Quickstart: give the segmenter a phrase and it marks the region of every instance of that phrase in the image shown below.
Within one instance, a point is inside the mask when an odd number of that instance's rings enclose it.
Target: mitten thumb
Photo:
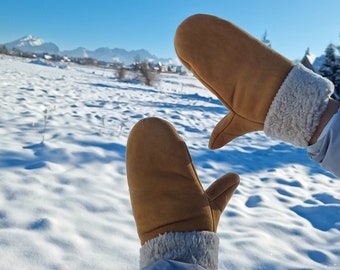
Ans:
[[[235,173],[228,173],[215,181],[207,188],[206,192],[212,213],[213,219],[213,231],[216,232],[219,220],[221,215],[223,211],[227,205],[233,194],[239,184],[240,180],[239,175]]]
[[[238,114],[234,112],[229,112],[216,126],[213,131],[210,138],[209,145],[209,149],[217,149],[222,147],[226,144],[234,139],[247,133],[252,131],[263,130],[263,124],[254,122],[242,117]]]

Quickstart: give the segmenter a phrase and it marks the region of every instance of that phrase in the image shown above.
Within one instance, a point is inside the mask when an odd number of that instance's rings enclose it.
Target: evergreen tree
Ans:
[[[338,100],[340,101],[340,69],[339,67],[335,75],[335,80],[334,82],[335,88],[333,97]],[[338,64],[339,62],[338,66],[340,66],[340,61],[338,57]]]
[[[333,44],[329,44],[325,51],[325,56],[324,60],[321,65],[319,69],[319,74],[327,78],[333,82],[335,78],[336,66],[336,58],[334,46]]]
[[[0,43],[0,54],[8,54],[9,53],[5,45],[1,45]]]
[[[318,71],[319,74],[327,78],[331,81],[332,81],[335,87],[334,91],[335,95],[333,97],[338,99],[340,96],[340,60],[338,56],[336,54],[335,47],[333,44],[329,44],[325,51],[325,58]]]
[[[265,32],[263,36],[262,37],[261,41],[268,46],[271,47],[271,43],[269,39],[267,37],[267,30],[265,30]]]

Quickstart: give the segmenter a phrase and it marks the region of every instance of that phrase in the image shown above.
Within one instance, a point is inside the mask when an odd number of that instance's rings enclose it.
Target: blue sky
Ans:
[[[99,47],[122,48],[129,50],[144,48],[159,57],[176,57],[173,45],[173,39],[176,28],[186,17],[196,13],[205,13],[215,15],[229,20],[238,25],[257,38],[261,39],[265,31],[275,50],[292,60],[301,58],[308,47],[312,53],[318,55],[322,54],[329,43],[340,45],[340,0],[211,0],[91,0],[2,0],[0,7],[0,43],[5,43],[22,37],[31,34],[48,41],[56,43],[62,50],[74,49],[80,46],[93,50]]]

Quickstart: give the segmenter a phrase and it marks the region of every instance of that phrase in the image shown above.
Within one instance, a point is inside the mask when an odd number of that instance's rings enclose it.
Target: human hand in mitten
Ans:
[[[217,96],[224,105],[228,108],[229,112],[215,127],[210,138],[209,147],[213,149],[219,148],[239,136],[254,131],[264,130],[266,136],[275,137],[301,147],[307,147],[320,122],[320,117],[326,109],[330,95],[334,88],[331,82],[304,67],[300,64],[296,65],[238,27],[230,22],[214,16],[202,14],[198,14],[189,17],[181,23],[177,29],[175,37],[175,49],[180,60],[211,92]]]
[[[198,177],[186,145],[171,124],[158,118],[146,118],[137,123],[131,131],[127,145],[126,162],[128,182],[133,212],[135,218],[139,236],[142,244],[160,234],[168,232],[205,231],[216,232],[219,219],[221,214],[239,183],[239,176],[234,173],[227,174],[216,180],[205,192]]]
[[[147,246],[149,242],[163,234],[194,232],[208,232],[208,234],[195,234],[187,238],[186,234],[174,236],[171,240],[162,238],[161,243],[157,242],[157,248],[153,245],[144,257],[154,257],[156,252],[159,259],[178,257],[178,252],[182,258],[188,256],[188,260],[192,261],[194,256],[193,245],[198,251],[196,261],[206,260],[210,251],[206,250],[210,243],[204,246],[205,242],[214,241],[214,253],[216,253],[216,245],[213,234],[216,232],[220,216],[228,203],[239,183],[239,176],[234,173],[229,173],[212,183],[208,189],[204,190],[198,177],[186,145],[171,124],[158,118],[147,118],[138,122],[133,128],[130,133],[127,144],[126,163],[128,183],[133,213],[137,227],[138,234],[142,245]],[[145,264],[152,262],[156,258],[147,258]],[[165,251],[161,252],[163,246]],[[186,253],[190,252],[190,256]]]

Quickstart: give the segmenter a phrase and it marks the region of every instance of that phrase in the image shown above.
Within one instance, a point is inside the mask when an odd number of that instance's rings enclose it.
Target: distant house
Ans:
[[[313,66],[317,57],[309,52],[309,48],[308,48],[305,53],[304,57],[302,58],[301,63],[302,64],[309,69],[315,72],[314,66]]]

